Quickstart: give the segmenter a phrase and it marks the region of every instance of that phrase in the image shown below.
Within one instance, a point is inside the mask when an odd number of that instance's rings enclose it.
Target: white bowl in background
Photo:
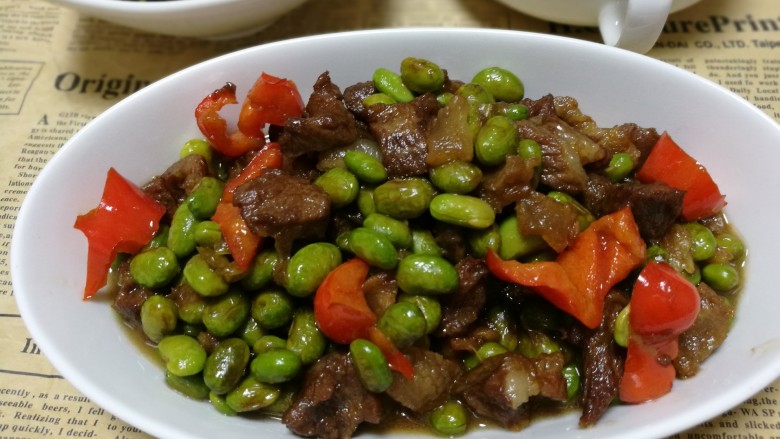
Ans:
[[[261,31],[282,16],[305,2],[305,0],[180,0],[158,1],[96,0],[46,0],[52,3],[67,7],[87,15],[125,26],[149,32],[184,37],[193,37],[213,39],[223,39],[250,34]]]
[[[448,70],[452,78],[468,79],[482,67],[496,65],[511,69],[524,80],[527,97],[536,98],[548,93],[577,97],[582,110],[603,126],[632,122],[670,132],[689,153],[705,164],[728,198],[727,213],[744,238],[750,252],[743,295],[730,336],[693,379],[675,382],[673,392],[655,401],[641,405],[612,407],[595,427],[584,430],[577,427],[578,413],[536,421],[518,437],[573,438],[661,438],[691,427],[723,413],[758,392],[780,375],[780,325],[776,325],[780,299],[775,278],[780,230],[776,224],[780,211],[780,185],[775,166],[780,160],[780,125],[739,96],[698,76],[646,56],[593,43],[546,35],[500,30],[436,28],[364,31],[310,37],[258,46],[210,60],[171,75],[126,98],[85,126],[50,160],[29,191],[18,216],[11,247],[11,270],[16,300],[29,331],[49,360],[78,390],[111,413],[154,436],[169,438],[218,438],[293,437],[279,421],[223,416],[207,403],[190,400],[166,387],[159,364],[142,355],[105,300],[82,301],[87,245],[83,235],[72,227],[76,216],[94,208],[100,197],[107,169],[112,166],[139,185],[159,173],[178,158],[179,148],[187,139],[200,136],[192,112],[202,98],[230,80],[242,96],[262,71],[294,80],[306,99],[317,76],[328,69],[335,84],[343,87],[370,79],[377,66],[397,70],[401,60],[409,55],[431,59]],[[485,429],[464,437],[506,438],[506,431]]]

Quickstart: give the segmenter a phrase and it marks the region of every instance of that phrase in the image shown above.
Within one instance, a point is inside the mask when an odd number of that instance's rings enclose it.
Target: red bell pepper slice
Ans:
[[[266,124],[275,125],[284,125],[285,120],[290,117],[299,117],[303,114],[304,106],[303,101],[293,81],[273,76],[263,72],[250,90],[244,103],[238,121],[238,127],[241,132],[250,137],[260,135]]]
[[[259,176],[268,169],[276,169],[281,168],[283,159],[280,144],[276,142],[270,142],[257,153],[237,176],[227,181],[225,185],[222,200],[228,202],[232,202],[233,197],[233,193],[237,187]]]
[[[682,217],[689,221],[711,216],[721,210],[726,204],[725,198],[705,167],[698,162],[679,147],[665,131],[654,146],[645,162],[636,174],[637,179],[644,183],[653,182],[662,182],[676,189],[685,191],[683,202]]]
[[[330,339],[338,343],[347,344],[358,338],[368,339],[380,349],[388,361],[389,367],[411,380],[414,375],[413,367],[409,361],[381,331],[376,327],[377,317],[368,305],[362,287],[369,270],[369,264],[358,258],[354,258],[341,264],[328,274],[316,291],[314,299],[314,313],[319,329]]]
[[[237,103],[236,94],[236,85],[228,83],[221,88],[216,90],[204,98],[195,110],[196,121],[201,132],[211,144],[213,148],[228,157],[237,157],[249,151],[258,149],[265,144],[265,137],[262,132],[249,136],[240,131],[228,132],[227,122],[218,113],[225,105]]]
[[[628,351],[620,386],[620,400],[630,403],[639,403],[657,398],[671,391],[676,372],[671,362],[678,356],[678,343],[679,335],[689,328],[695,321],[700,309],[700,298],[696,287],[665,262],[650,262],[643,268],[634,286],[630,303]]]
[[[487,251],[486,262],[492,274],[502,280],[519,284],[530,288],[560,309],[576,318],[589,328],[596,328],[602,320],[604,298],[610,289],[644,261],[646,248],[630,209],[627,207],[596,220],[585,230],[578,235],[574,242],[553,261],[530,263],[522,263],[514,260],[504,261],[491,250]]]
[[[88,238],[87,275],[83,298],[89,299],[106,284],[108,272],[111,264],[119,253],[136,253],[151,241],[159,226],[159,222],[166,210],[164,206],[144,193],[140,188],[120,175],[114,168],[109,168],[99,206],[77,217],[74,226]]]

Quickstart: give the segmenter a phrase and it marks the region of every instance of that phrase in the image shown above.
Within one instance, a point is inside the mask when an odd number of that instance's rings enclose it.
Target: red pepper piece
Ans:
[[[595,328],[600,324],[603,312],[604,298],[610,289],[644,261],[646,248],[629,208],[624,208],[611,214],[602,217],[595,221],[575,239],[571,246],[559,254],[555,261],[531,263],[523,263],[516,261],[503,261],[492,251],[488,251],[486,261],[489,269],[499,279],[520,284],[530,288],[560,309],[568,313],[590,328]]]
[[[195,118],[201,132],[216,150],[228,157],[237,157],[249,151],[258,149],[265,144],[265,137],[262,132],[249,136],[240,131],[228,132],[227,122],[218,113],[225,105],[237,103],[236,94],[236,86],[230,82],[221,88],[216,90],[207,96],[195,109]]]
[[[284,125],[286,119],[290,117],[300,117],[304,109],[303,101],[293,81],[262,73],[248,93],[239,117],[238,127],[241,132],[250,137],[261,135],[262,131],[267,124],[274,125]]]
[[[698,162],[679,147],[665,131],[654,146],[645,162],[635,176],[642,182],[662,182],[676,189],[685,191],[683,202],[682,217],[689,221],[711,216],[721,210],[726,204],[725,198],[705,167]]]
[[[227,181],[225,185],[222,200],[226,202],[232,202],[234,190],[239,186],[261,175],[268,169],[276,169],[281,168],[283,159],[280,144],[276,142],[271,142],[266,145],[257,153],[237,176]]]
[[[113,261],[119,253],[136,253],[151,241],[159,226],[159,221],[165,213],[165,207],[147,195],[137,186],[120,175],[114,168],[109,168],[107,175],[102,196],[98,206],[87,213],[77,217],[74,227],[84,233],[88,240],[88,250],[86,283],[83,298],[87,300],[106,284],[108,271]]]

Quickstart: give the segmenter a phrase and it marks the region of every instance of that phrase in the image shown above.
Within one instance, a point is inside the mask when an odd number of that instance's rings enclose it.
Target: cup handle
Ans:
[[[671,6],[672,0],[609,0],[604,2],[599,12],[599,28],[604,42],[608,45],[619,47],[641,53],[645,53],[651,49],[658,38],[668,17]]]

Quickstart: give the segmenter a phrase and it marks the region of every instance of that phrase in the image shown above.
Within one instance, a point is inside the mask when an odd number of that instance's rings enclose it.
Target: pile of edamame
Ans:
[[[284,268],[286,281],[278,284],[274,275],[282,257],[267,238],[249,271],[236,270],[218,224],[211,220],[227,181],[226,166],[203,140],[191,140],[182,147],[180,155],[202,154],[215,172],[202,178],[147,247],[130,258],[129,272],[137,285],[157,292],[142,303],[140,318],[144,335],[155,344],[165,367],[166,384],[192,398],[208,400],[225,416],[257,412],[279,417],[291,403],[298,382],[309,365],[331,350],[348,351],[367,390],[382,393],[392,384],[393,376],[381,351],[371,341],[360,339],[346,346],[329,341],[319,329],[312,307],[312,297],[329,272],[353,256],[368,262],[373,272],[388,272],[399,290],[395,301],[378,317],[377,326],[400,350],[413,345],[427,346],[442,317],[441,298],[453,293],[460,285],[456,262],[436,238],[441,230],[457,231],[464,254],[481,259],[488,248],[495,249],[502,259],[548,260],[556,256],[540,237],[521,235],[513,209],[498,212],[476,193],[485,173],[510,159],[530,162],[535,170],[537,186],[543,150],[534,140],[519,138],[514,122],[530,117],[528,109],[522,102],[525,86],[515,74],[499,67],[485,68],[454,92],[444,92],[445,72],[432,61],[407,57],[397,72],[379,67],[372,77],[377,92],[366,98],[364,105],[406,103],[423,93],[435,93],[442,107],[459,95],[468,102],[468,131],[474,140],[472,160],[453,160],[430,168],[428,174],[391,180],[378,154],[359,149],[347,150],[334,165],[313,181],[329,195],[333,210],[352,210],[361,222],[332,241],[298,241]],[[490,301],[479,322],[500,334],[461,360],[466,371],[489,357],[512,351],[531,357],[544,353],[564,352],[568,362],[563,370],[571,402],[581,393],[580,364],[576,350],[552,335],[572,320],[542,300],[530,300],[518,316]],[[739,268],[744,260],[744,245],[730,229],[712,222],[680,224],[688,250],[658,242],[650,243],[650,257],[676,261],[679,267],[692,260],[692,282],[704,281],[727,296],[739,289]],[[472,421],[468,408],[453,398],[426,416],[435,433],[450,436],[464,433]],[[606,172],[614,180],[626,179],[632,167],[619,154]],[[563,203],[574,203],[586,223],[594,218],[570,195],[552,192],[548,195]]]

